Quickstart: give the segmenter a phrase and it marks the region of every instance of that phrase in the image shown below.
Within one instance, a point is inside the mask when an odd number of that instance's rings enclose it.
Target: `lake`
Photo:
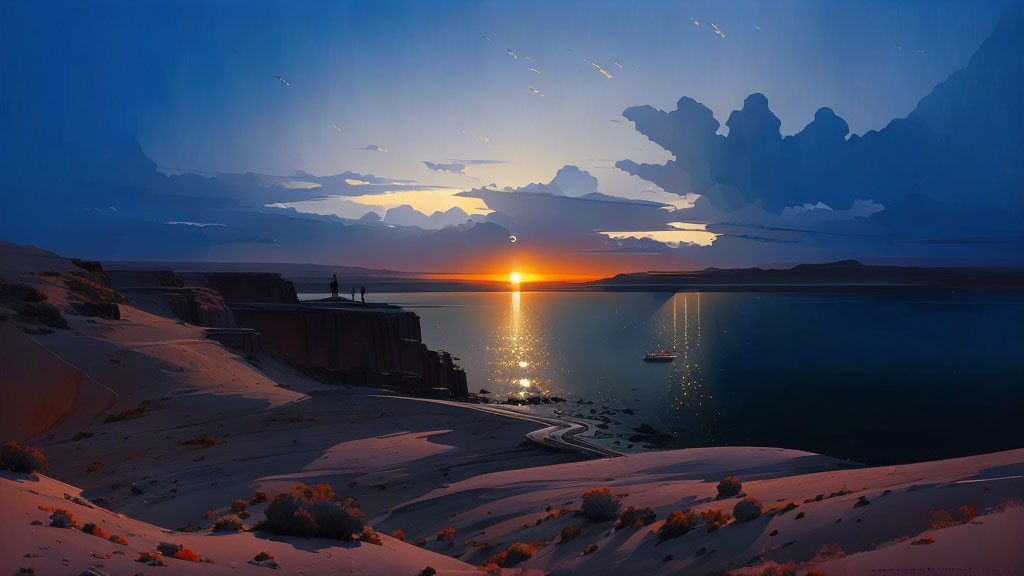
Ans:
[[[590,418],[607,406],[618,424],[617,447],[624,447],[631,428],[646,423],[676,436],[671,446],[754,445],[796,448],[873,464],[930,460],[1024,446],[1024,298],[1018,293],[856,294],[573,292],[491,292],[372,294],[373,301],[387,301],[413,310],[421,317],[423,340],[430,348],[449,350],[466,370],[471,391],[487,388],[495,399],[543,394],[567,397],[566,411]],[[677,360],[667,364],[644,363],[643,354],[661,349],[677,351]],[[580,398],[596,402],[593,406],[576,404]]]

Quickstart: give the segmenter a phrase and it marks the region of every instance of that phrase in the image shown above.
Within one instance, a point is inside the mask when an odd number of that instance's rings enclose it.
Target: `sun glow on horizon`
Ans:
[[[517,271],[513,271],[509,273],[509,281],[511,284],[518,285],[524,280],[521,273]]]

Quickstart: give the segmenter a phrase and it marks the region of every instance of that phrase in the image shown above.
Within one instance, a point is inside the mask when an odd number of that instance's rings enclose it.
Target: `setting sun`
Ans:
[[[518,272],[514,271],[509,273],[509,279],[510,283],[518,285],[522,282],[522,275]]]

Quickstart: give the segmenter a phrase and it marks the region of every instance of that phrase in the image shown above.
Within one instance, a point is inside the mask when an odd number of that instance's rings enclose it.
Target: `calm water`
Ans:
[[[374,295],[374,301],[387,301],[409,307],[422,317],[423,340],[431,347],[450,351],[467,371],[471,390],[486,388],[498,397],[543,393],[570,398],[566,410],[584,415],[605,405],[615,410],[620,430],[646,423],[676,434],[677,446],[762,445],[796,448],[872,463],[917,461],[1024,446],[1024,300],[1019,294],[841,295],[714,293],[709,294],[515,292],[507,293],[414,293]],[[662,348],[679,352],[672,364],[644,363],[642,354]],[[594,406],[580,406],[571,401],[582,398],[596,401]],[[621,413],[622,408],[634,409],[636,416]]]

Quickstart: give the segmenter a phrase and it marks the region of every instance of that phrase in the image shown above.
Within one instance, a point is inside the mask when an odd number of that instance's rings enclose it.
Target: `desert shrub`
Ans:
[[[194,562],[198,563],[202,560],[199,555],[194,551],[187,548],[183,548],[171,556],[176,559]]]
[[[616,531],[626,528],[637,528],[649,525],[656,520],[656,514],[650,507],[638,508],[629,505],[623,512],[620,517],[615,523],[615,527]]]
[[[934,537],[925,537],[915,540],[910,544],[914,545],[924,545],[934,543],[935,541]]]
[[[619,508],[619,501],[611,492],[610,488],[606,487],[597,487],[584,492],[582,496],[583,500],[581,508],[584,515],[589,519],[596,522],[602,522],[613,519],[616,515]]]
[[[126,546],[128,545],[128,541],[124,537],[117,535],[112,535],[107,539],[113,543]]]
[[[300,483],[295,486],[290,493],[277,495],[264,512],[266,519],[261,528],[272,533],[310,537],[327,537],[349,539],[355,534],[360,534],[363,529],[364,515],[355,500],[350,498],[344,499],[334,493],[328,485],[307,486]]]
[[[957,524],[953,519],[950,513],[944,509],[937,510],[929,511],[930,520],[929,518],[929,525],[932,530],[937,530],[950,527]]]
[[[243,520],[248,519],[251,515],[247,510],[243,510],[243,511],[237,513],[238,517]]]
[[[50,526],[61,528],[77,528],[77,521],[72,513],[65,509],[55,509],[49,517],[51,521]]]
[[[178,441],[178,444],[188,446],[211,446],[217,443],[216,439],[208,435],[202,435]]]
[[[734,476],[728,476],[721,480],[717,486],[718,496],[722,498],[736,496],[742,491],[742,484],[738,477]]]
[[[268,500],[267,495],[261,491],[257,491],[254,495],[249,501],[249,505],[254,505],[267,502]]]
[[[675,510],[671,512],[666,521],[660,528],[657,533],[659,540],[663,541],[672,538],[682,536],[693,530],[699,516],[695,513],[687,509],[688,510]]]
[[[101,527],[93,523],[87,523],[82,526],[82,532],[105,539],[108,539],[112,536]]]
[[[764,567],[761,573],[761,576],[797,576],[800,570],[800,568],[792,559],[784,564],[779,564],[775,562],[769,562],[767,566]]]
[[[978,515],[977,507],[973,504],[969,504],[960,507],[957,511],[958,516],[962,522],[966,523],[970,522],[975,519]]]
[[[201,529],[193,523],[190,523],[185,526],[177,529],[177,531],[187,533],[196,532]]]
[[[48,466],[48,462],[42,453],[36,448],[29,446],[20,446],[17,442],[9,441],[0,450],[0,461],[6,467],[15,472],[32,473],[39,471],[44,471]]]
[[[238,532],[244,530],[244,525],[242,521],[235,516],[222,516],[216,520],[212,528],[213,532]]]
[[[508,567],[513,566],[532,557],[535,551],[534,545],[520,542],[517,542],[512,544],[504,551],[486,560],[485,564],[494,564],[500,567]]]
[[[724,526],[732,519],[731,515],[725,513],[719,509],[709,509],[703,513],[704,519],[706,523],[708,533],[711,533]]]
[[[450,527],[439,530],[436,534],[436,541],[450,541],[454,537],[455,531],[454,527]]]
[[[172,556],[184,548],[182,545],[166,542],[160,542],[157,547],[157,551],[161,554],[165,556]]]
[[[761,501],[749,495],[735,505],[733,511],[733,515],[737,522],[744,522],[753,520],[761,515],[763,507]]]
[[[426,538],[420,538],[413,542],[413,545],[420,547],[423,547],[426,543],[427,542]]]
[[[582,531],[582,526],[569,526],[562,529],[560,533],[560,542],[566,542],[580,535]]]
[[[597,551],[598,550],[598,546],[594,544],[591,544],[584,548],[584,549],[581,553],[581,555],[589,555]]]
[[[378,533],[368,526],[364,526],[362,532],[360,533],[359,540],[370,544],[378,545],[382,545],[382,541]]]
[[[822,546],[809,563],[812,564],[819,564],[831,560],[846,558],[846,552],[836,543],[832,544],[826,544]]]
[[[259,551],[254,558],[254,561],[259,562],[269,560],[273,560],[275,556],[271,553],[266,551]]]
[[[427,566],[423,568],[419,574],[419,576],[435,576],[437,573],[436,569],[430,566]]]
[[[231,505],[231,510],[237,513],[244,511],[247,507],[247,503],[243,500],[237,499]]]
[[[152,552],[142,552],[136,557],[136,562],[144,563],[153,566],[163,566],[164,564],[162,556],[158,553]]]
[[[391,534],[392,537],[400,541],[405,542],[406,538],[404,531],[401,529],[395,529]]]

